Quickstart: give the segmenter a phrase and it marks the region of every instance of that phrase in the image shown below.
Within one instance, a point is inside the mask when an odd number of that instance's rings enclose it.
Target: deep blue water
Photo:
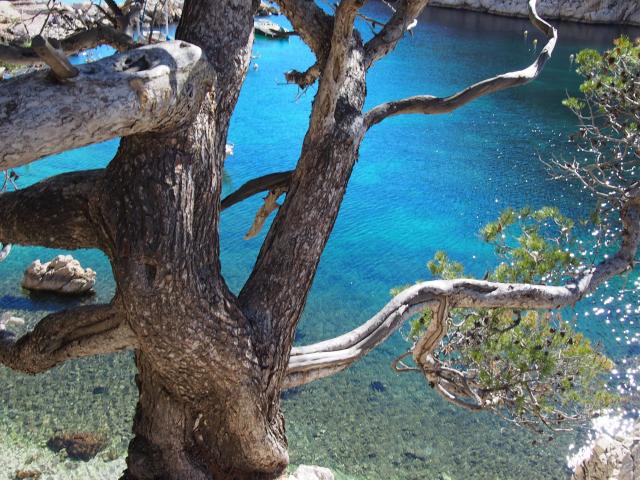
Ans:
[[[300,327],[300,343],[308,343],[339,334],[366,320],[389,300],[389,288],[427,278],[426,262],[441,248],[479,276],[496,261],[476,232],[506,207],[557,205],[569,216],[584,216],[591,204],[582,192],[550,180],[539,158],[571,154],[566,138],[575,128],[575,119],[560,103],[567,93],[576,91],[579,80],[568,57],[584,47],[606,48],[622,28],[561,24],[559,45],[540,79],[529,85],[488,96],[449,115],[393,117],[371,130],[364,142],[335,229],[324,254]],[[443,402],[428,390],[422,378],[394,376],[389,369],[390,360],[409,346],[397,334],[359,365],[337,376],[292,393],[285,402],[293,462],[318,463],[364,478],[439,478],[444,473],[453,478],[563,478],[568,439],[531,449],[531,438],[488,417],[461,412]],[[532,27],[524,20],[501,18],[474,13],[429,8],[413,33],[389,56],[374,66],[368,77],[368,108],[386,100],[417,94],[446,95],[486,77],[525,66],[534,59]],[[226,161],[225,194],[258,175],[294,168],[306,129],[314,90],[300,93],[296,87],[283,84],[283,72],[293,68],[303,70],[313,63],[311,53],[298,38],[275,42],[257,36],[254,47],[254,68],[250,68],[230,129],[229,142],[235,144],[235,154]],[[260,195],[223,212],[221,226],[223,272],[231,288],[237,292],[250,272],[265,232],[250,241],[242,240],[260,204]],[[638,301],[633,292],[624,299],[608,305],[600,315],[580,316],[579,327],[593,338],[602,341],[608,354],[621,362],[639,354]],[[28,297],[18,286],[22,271],[34,258],[48,259],[57,253],[46,249],[17,247],[0,267],[0,308],[40,315],[67,306],[57,299]],[[64,171],[106,166],[117,147],[117,139],[48,158],[19,170],[21,187]],[[79,251],[73,255],[98,272],[98,294],[89,302],[110,300],[114,287],[108,262],[99,251]],[[384,16],[385,9],[376,2],[366,7],[370,15]],[[28,407],[7,396],[18,414],[29,415]],[[130,370],[110,375],[130,383]],[[115,412],[111,422],[129,423]],[[630,304],[625,315],[614,310]],[[592,300],[598,306],[606,291]],[[45,382],[44,392],[56,387]]]

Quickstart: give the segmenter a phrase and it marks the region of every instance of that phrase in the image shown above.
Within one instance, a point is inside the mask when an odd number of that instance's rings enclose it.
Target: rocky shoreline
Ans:
[[[594,24],[622,24],[640,26],[640,2],[636,0],[539,0],[537,8],[542,17],[551,20],[561,20]],[[429,5],[439,7],[470,10],[504,16],[519,17],[527,17],[527,1],[523,0],[431,0]]]

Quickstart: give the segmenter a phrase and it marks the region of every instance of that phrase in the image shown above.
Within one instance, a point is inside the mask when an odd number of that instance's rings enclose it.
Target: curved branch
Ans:
[[[365,44],[365,68],[369,69],[375,61],[385,56],[396,48],[397,45],[403,37],[405,32],[409,30],[415,23],[417,18],[426,6],[429,0],[403,0],[381,31]]]
[[[6,325],[0,323],[0,364],[21,372],[33,374],[45,371],[69,359],[109,353],[136,347],[136,338],[119,310],[113,304],[81,307],[51,314],[42,319],[33,330],[16,340],[13,334],[6,330]]]
[[[60,48],[67,55],[74,55],[84,50],[94,48],[100,45],[109,45],[121,52],[135,47],[136,45],[131,37],[110,27],[100,25],[95,28],[80,31],[60,40]],[[44,63],[33,48],[7,45],[0,45],[0,60],[9,64],[28,65],[35,65]]]
[[[429,308],[439,308],[443,299],[448,299],[445,308],[485,308],[556,309],[575,304],[586,295],[611,278],[633,268],[640,241],[640,199],[635,198],[628,201],[620,213],[623,229],[620,247],[616,255],[585,271],[573,282],[563,286],[500,283],[471,279],[437,280],[420,283],[405,290],[392,299],[382,310],[362,325],[344,335],[308,346],[293,348],[290,356],[284,388],[300,385],[339,372],[364,356],[385,340],[407,320]]]
[[[63,85],[52,81],[41,71],[0,83],[0,138],[12,140],[0,142],[0,170],[26,164],[48,155],[121,136],[176,127],[187,121],[199,107],[198,99],[210,86],[211,70],[199,47],[180,41],[175,41],[144,47],[77,67],[79,74]]]
[[[294,171],[286,171],[266,175],[249,181],[244,184],[237,190],[225,197],[221,203],[221,210],[224,210],[260,192],[281,189],[287,189]]]
[[[534,62],[528,67],[522,70],[506,73],[477,83],[453,95],[444,98],[425,95],[406,98],[401,100],[384,103],[373,108],[365,115],[364,128],[369,129],[374,125],[389,117],[402,114],[437,114],[450,112],[482,96],[498,91],[528,83],[537,78],[542,71],[546,63],[551,56],[557,40],[557,30],[538,15],[536,11],[536,0],[529,0],[529,14],[531,22],[548,37],[548,42]]]
[[[69,173],[56,176],[24,189],[0,194],[0,243],[7,244],[37,245],[55,248],[73,249],[78,248],[104,248],[104,242],[99,233],[101,229],[97,223],[97,216],[94,212],[96,205],[96,198],[101,190],[103,170],[93,170]]]

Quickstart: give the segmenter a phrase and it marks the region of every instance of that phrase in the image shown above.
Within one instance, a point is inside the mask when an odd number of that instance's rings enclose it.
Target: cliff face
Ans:
[[[640,25],[640,0],[538,0],[538,12],[545,18],[566,20],[590,23],[615,23],[635,25]],[[508,16],[527,17],[527,0],[431,0],[428,5],[473,10]]]

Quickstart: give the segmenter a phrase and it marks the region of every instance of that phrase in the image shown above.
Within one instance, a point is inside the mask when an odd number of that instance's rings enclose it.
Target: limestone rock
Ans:
[[[15,21],[20,21],[20,14],[18,10],[12,5],[12,3],[6,0],[0,0],[0,23],[11,23]]]
[[[79,262],[69,255],[61,255],[46,263],[41,263],[39,259],[35,261],[26,269],[21,286],[29,290],[40,291],[46,291],[64,294],[77,295],[85,294],[91,291],[95,284],[96,274],[91,268],[83,269]]]
[[[334,480],[334,475],[329,469],[321,467],[316,466],[300,465],[288,478],[288,480]]]
[[[640,25],[640,2],[636,0],[538,0],[537,12],[547,19],[557,19],[591,23],[618,23],[636,25]],[[431,0],[429,6],[435,6],[473,10],[508,16],[527,17],[527,1],[521,0]]]
[[[595,442],[588,457],[577,468],[571,480],[637,480],[640,476],[640,422],[636,422],[633,428],[625,434],[613,436],[603,433]]]

